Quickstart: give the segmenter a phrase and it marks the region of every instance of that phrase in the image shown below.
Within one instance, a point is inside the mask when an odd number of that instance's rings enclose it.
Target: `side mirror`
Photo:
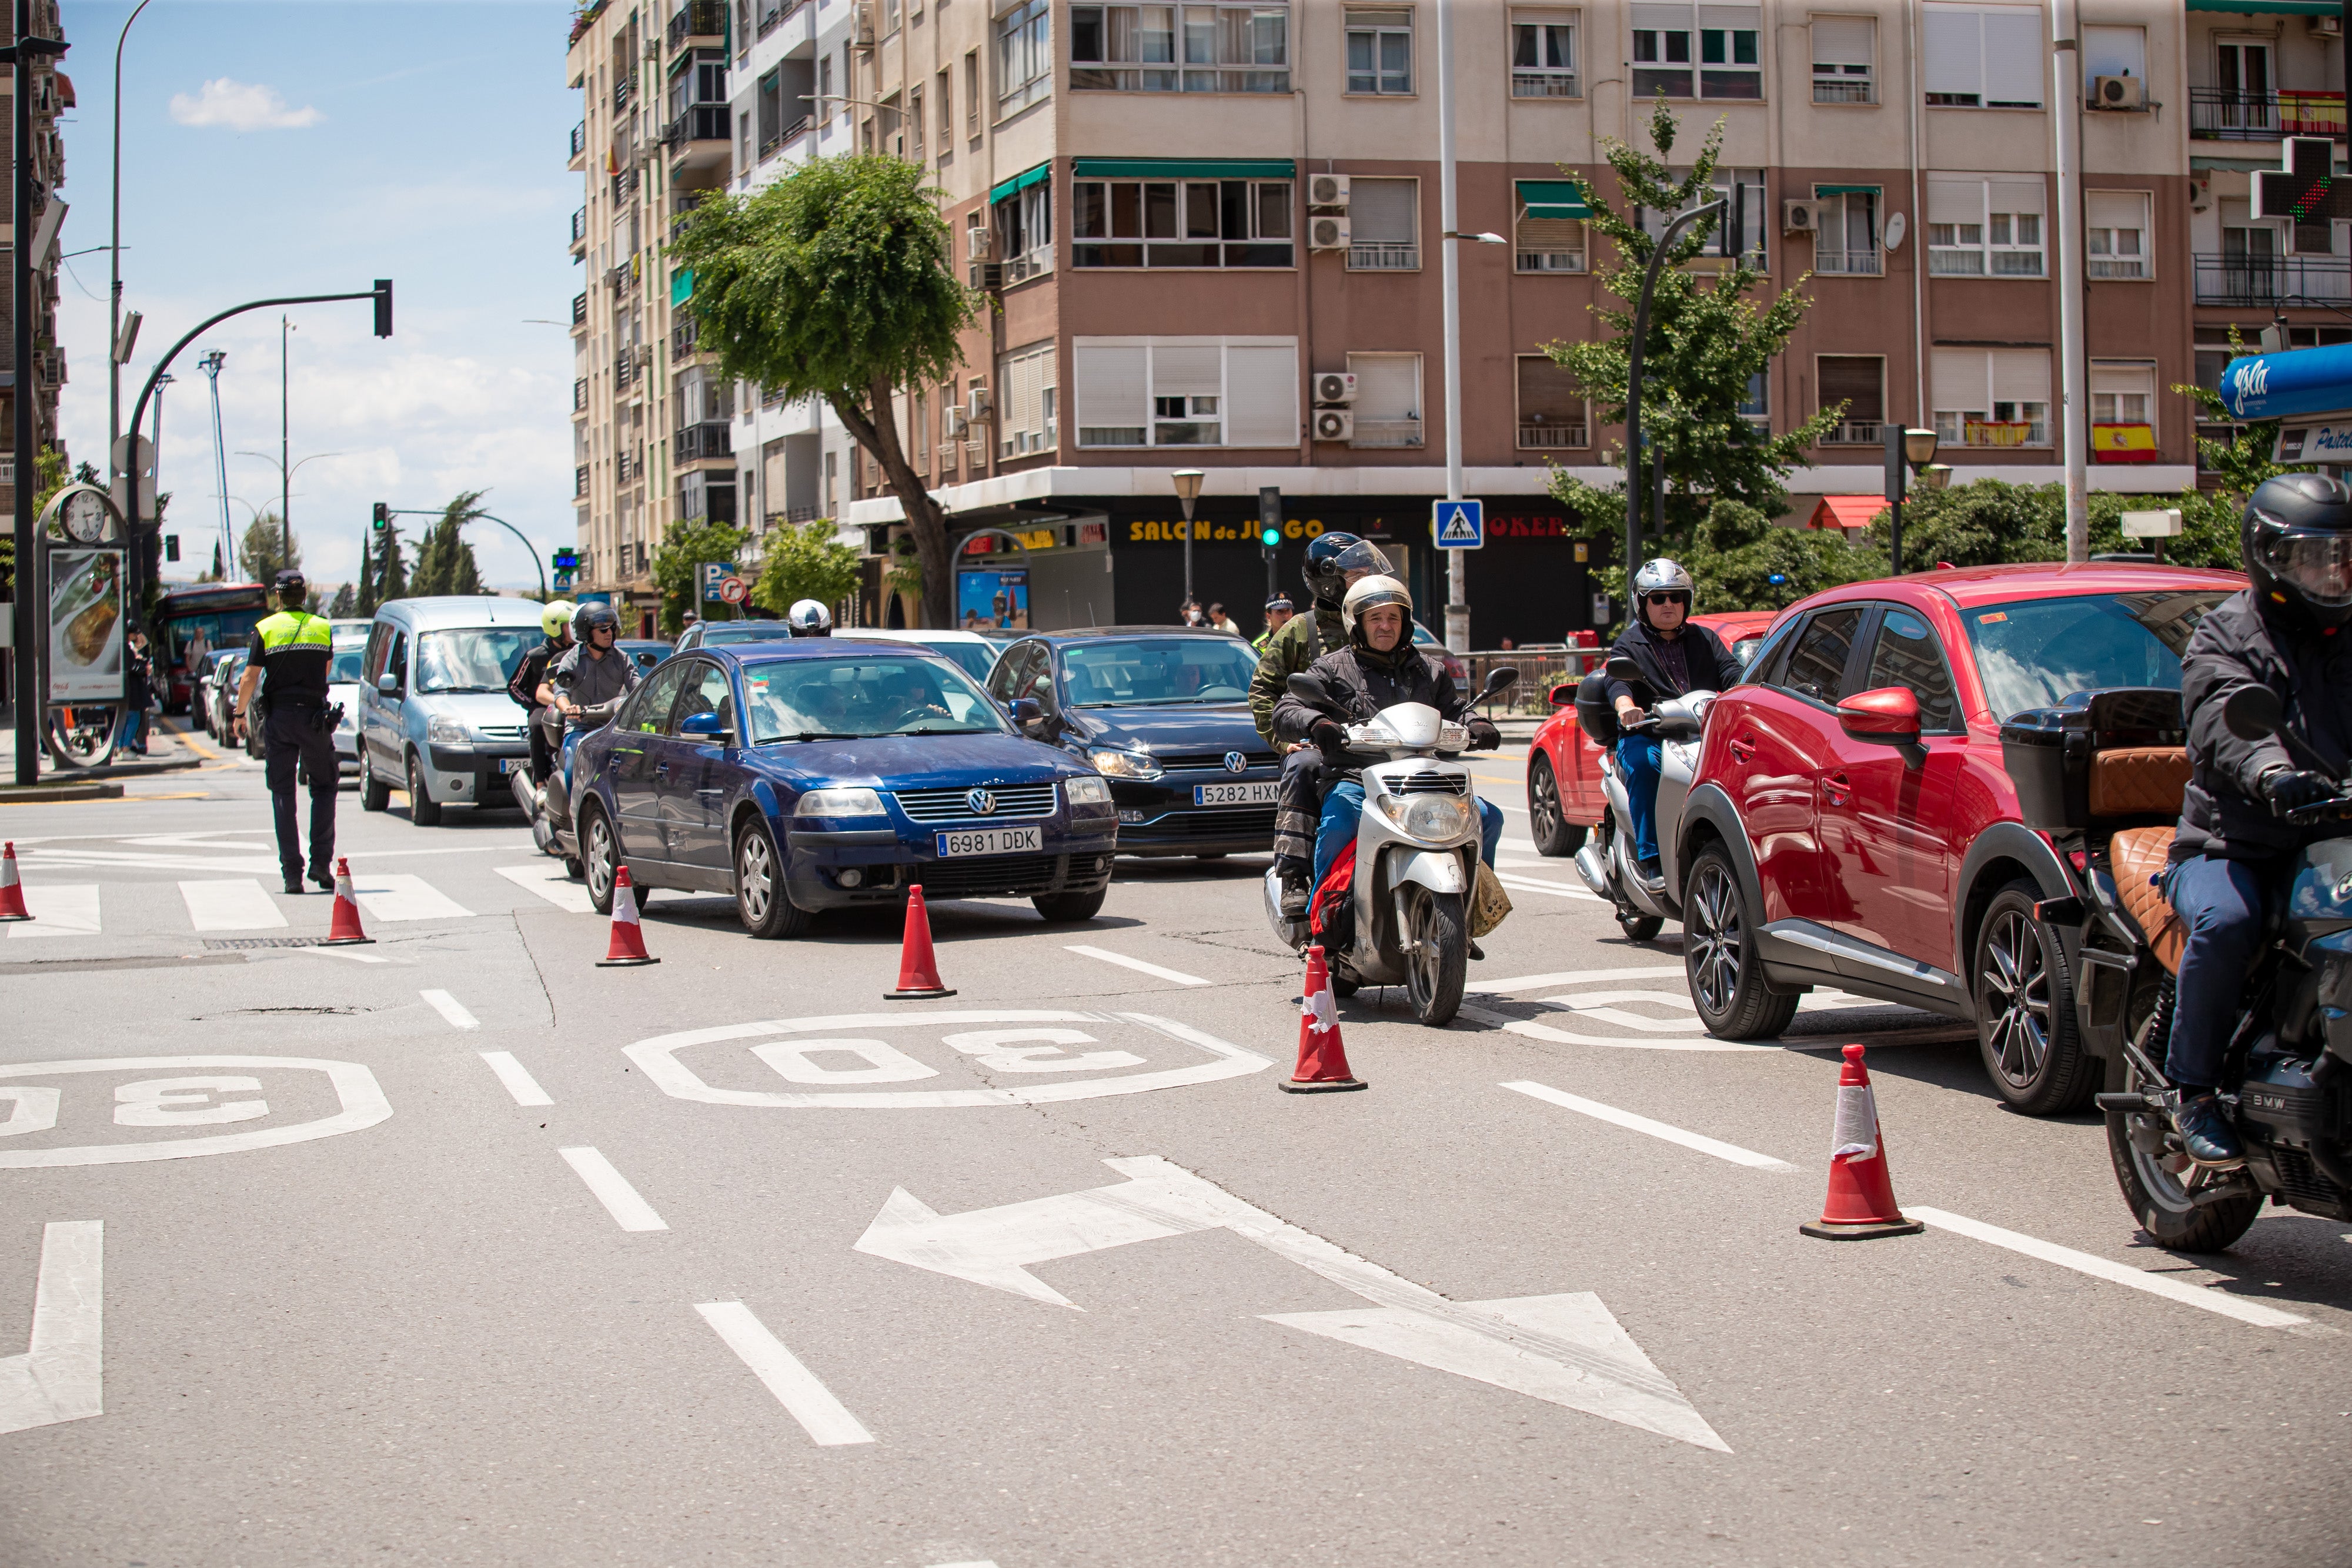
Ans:
[[[679,727],[681,737],[709,741],[719,744],[729,744],[733,732],[723,726],[717,712],[693,714],[684,719]]]
[[[1517,685],[1520,677],[1520,672],[1517,667],[1505,665],[1493,667],[1488,673],[1479,700],[1485,701],[1510,689]]]
[[[2265,739],[2284,728],[2284,720],[2283,704],[2274,691],[2265,685],[2248,685],[2233,690],[2223,703],[2222,718],[2225,726],[2235,737],[2251,742]]]
[[[1025,734],[1034,735],[1043,731],[1045,722],[1045,716],[1042,704],[1033,696],[1013,699],[1010,707],[1011,715],[1019,729]]]
[[[1309,672],[1294,672],[1286,677],[1285,685],[1287,694],[1311,705],[1327,708],[1332,706],[1332,698],[1328,689],[1321,678]]]
[[[1550,706],[1556,709],[1570,706],[1575,702],[1578,688],[1576,683],[1567,683],[1553,686],[1549,691],[1548,699]]]
[[[1845,733],[1857,739],[1906,747],[1918,744],[1921,723],[1916,695],[1906,687],[1884,687],[1857,694],[1839,705],[1836,711]]]
[[[376,682],[376,688],[380,694],[387,695],[398,695],[401,690],[400,679],[395,672],[386,671],[379,675]]]

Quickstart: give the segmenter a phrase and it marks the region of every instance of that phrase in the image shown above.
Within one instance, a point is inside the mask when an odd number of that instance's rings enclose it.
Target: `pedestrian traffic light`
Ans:
[[[373,505],[373,530],[380,534],[388,528],[390,518],[390,509],[387,503],[378,502]]]

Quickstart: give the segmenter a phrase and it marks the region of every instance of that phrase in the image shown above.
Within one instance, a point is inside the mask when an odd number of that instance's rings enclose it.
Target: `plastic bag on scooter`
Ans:
[[[1473,939],[1484,937],[1502,924],[1514,908],[1496,873],[1482,861],[1478,865],[1468,916],[1469,934]]]
[[[1327,955],[1348,952],[1353,947],[1355,915],[1351,894],[1357,855],[1356,845],[1352,840],[1343,844],[1321,883],[1316,888],[1310,904],[1309,932]]]

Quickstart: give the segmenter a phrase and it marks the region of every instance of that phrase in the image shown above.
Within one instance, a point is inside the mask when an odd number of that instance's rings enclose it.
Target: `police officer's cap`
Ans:
[[[274,581],[276,591],[281,597],[290,593],[299,593],[307,591],[307,583],[303,573],[298,569],[287,569],[277,571]]]

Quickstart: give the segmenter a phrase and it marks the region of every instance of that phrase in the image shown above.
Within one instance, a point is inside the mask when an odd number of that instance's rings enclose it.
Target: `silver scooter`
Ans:
[[[1588,674],[1580,684],[1575,704],[1580,725],[1599,748],[1608,811],[1597,832],[1574,856],[1576,870],[1590,890],[1613,904],[1621,928],[1633,939],[1644,942],[1658,936],[1666,919],[1681,920],[1678,843],[1681,819],[1699,758],[1706,719],[1717,694],[1702,691],[1648,703],[1661,745],[1661,778],[1654,811],[1662,875],[1657,885],[1644,881],[1638,869],[1628,788],[1615,752],[1621,731],[1605,690],[1612,682],[1623,681],[1633,687],[1636,700],[1655,698],[1634,660],[1622,653],[1611,656],[1604,671]]]
[[[1466,726],[1444,721],[1433,706],[1402,703],[1381,711],[1367,723],[1345,726],[1348,765],[1360,768],[1366,805],[1360,820],[1351,895],[1355,936],[1346,952],[1327,953],[1333,991],[1343,998],[1364,985],[1404,984],[1417,1021],[1441,1027],[1454,1017],[1464,993],[1470,941],[1468,914],[1481,849],[1480,822],[1469,768],[1457,758],[1470,747]],[[1276,935],[1297,952],[1312,942],[1309,918],[1284,916],[1279,875],[1269,868],[1265,882],[1265,914]],[[1320,678],[1300,672],[1286,682],[1291,695],[1337,717],[1341,709]],[[1495,697],[1517,682],[1518,670],[1506,666],[1492,670],[1476,702]]]

